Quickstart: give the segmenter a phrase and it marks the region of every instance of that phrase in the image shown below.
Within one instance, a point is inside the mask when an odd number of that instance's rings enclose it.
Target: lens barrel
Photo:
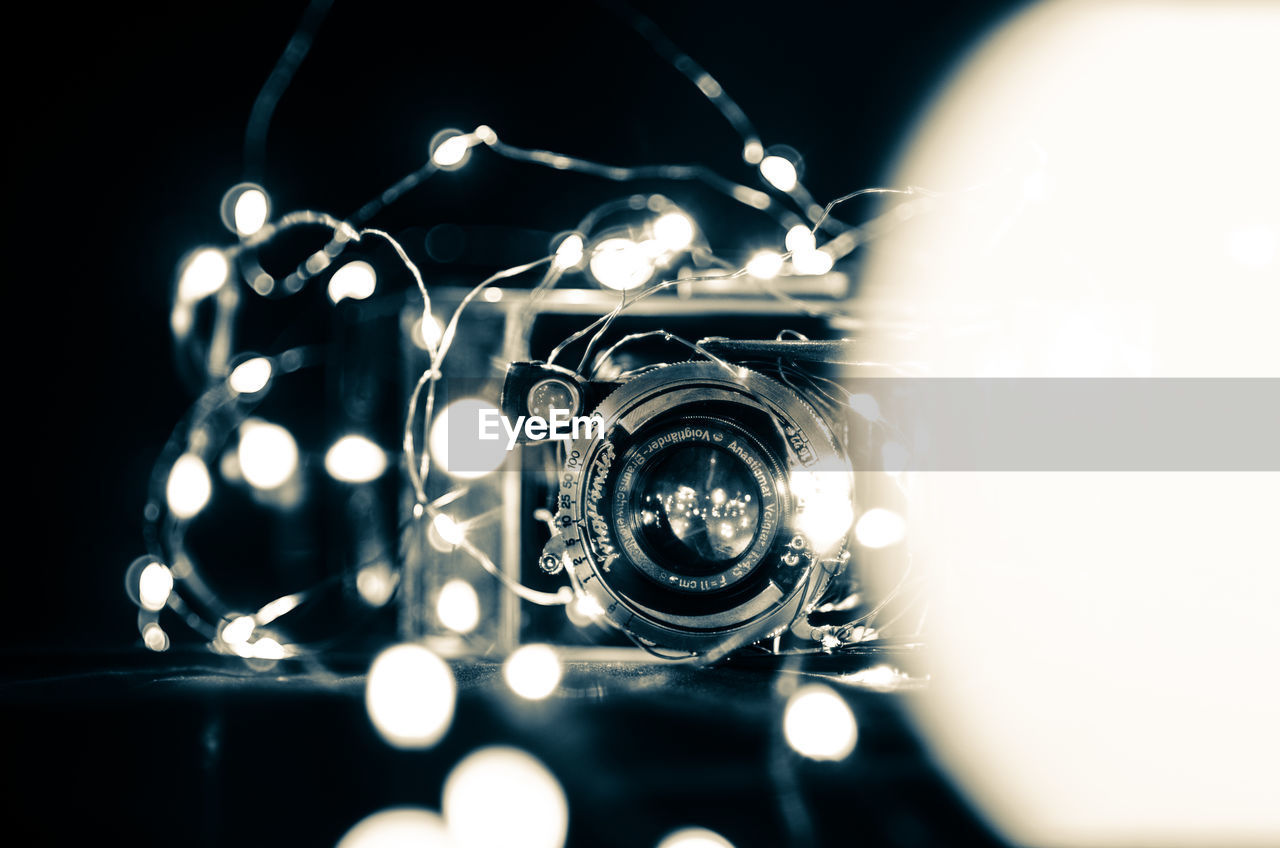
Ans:
[[[623,382],[595,411],[605,419],[604,432],[570,442],[562,476],[555,546],[581,590],[594,598],[614,625],[652,646],[715,656],[774,635],[820,599],[846,558],[843,541],[815,544],[818,534],[804,532],[822,505],[806,498],[799,481],[822,476],[828,493],[853,499],[853,472],[827,421],[796,393],[776,379],[736,365],[697,361],[651,368]]]

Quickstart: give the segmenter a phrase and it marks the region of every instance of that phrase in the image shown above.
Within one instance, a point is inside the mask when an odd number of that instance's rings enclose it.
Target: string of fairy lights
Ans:
[[[374,239],[388,244],[414,280],[422,299],[422,327],[435,326],[429,289],[417,265],[393,236],[379,229],[361,228],[325,213],[302,209],[268,222],[269,201],[262,187],[241,183],[224,202],[224,220],[242,237],[235,246],[197,250],[182,265],[170,323],[179,349],[190,342],[195,308],[211,301],[216,312],[204,367],[209,385],[163,451],[145,513],[150,555],[135,563],[128,582],[146,602],[140,626],[148,646],[168,646],[155,612],[169,604],[201,633],[214,633],[210,645],[217,651],[243,654],[257,650],[280,658],[305,651],[300,645],[283,645],[256,631],[306,600],[306,592],[272,600],[254,615],[226,617],[224,606],[205,585],[182,541],[187,523],[203,510],[211,492],[208,461],[235,428],[242,428],[239,456],[248,481],[267,491],[282,485],[297,461],[297,449],[283,428],[250,418],[250,412],[265,397],[273,381],[309,364],[309,351],[294,348],[270,356],[232,350],[231,335],[240,296],[232,282],[232,269],[242,267],[242,257],[294,227],[321,226],[332,232],[330,241],[279,283],[253,263],[249,287],[263,297],[278,288],[295,293],[311,278],[327,270],[347,246]],[[837,204],[873,191],[933,198],[934,194],[911,189],[864,189],[831,202],[811,225],[795,224],[787,229],[783,251],[761,250],[740,267],[718,257],[700,238],[688,214],[662,196],[626,198],[623,207],[657,210],[643,241],[614,236],[596,240],[588,256],[585,246],[612,203],[594,208],[549,256],[497,272],[471,288],[446,323],[422,341],[430,362],[411,391],[403,434],[405,466],[414,495],[413,519],[426,521],[527,602],[564,605],[576,599],[570,586],[555,593],[538,592],[513,581],[467,538],[441,506],[453,498],[429,499],[425,490],[433,452],[418,447],[418,419],[433,420],[435,392],[465,309],[495,284],[541,268],[542,276],[532,290],[533,300],[546,295],[565,274],[586,269],[604,286],[622,293],[617,307],[564,339],[547,358],[551,363],[570,345],[591,334],[578,369],[586,371],[595,345],[616,317],[642,301],[673,286],[744,279],[790,305],[798,299],[768,284],[789,264],[793,273],[820,274],[860,242],[848,238],[834,250],[817,246],[816,234]],[[369,482],[388,467],[385,451],[360,435],[348,434],[335,441],[324,462],[333,477],[348,483]],[[367,262],[356,260],[339,266],[329,278],[329,300],[364,300],[375,292],[378,275]],[[450,133],[439,139],[430,161],[438,169],[462,166],[477,143],[497,147],[497,135],[484,125],[469,133]],[[715,273],[678,276],[643,287],[653,273],[684,251],[714,267]],[[498,152],[540,162],[554,159],[556,168],[590,173],[606,166],[580,159],[505,145]],[[613,169],[616,179],[646,179],[669,168],[687,173],[682,165],[639,169]],[[727,193],[756,209],[767,208],[738,185]],[[809,311],[838,315],[829,305],[813,303]],[[213,621],[206,621],[198,610],[218,611]],[[696,344],[685,342],[704,356],[715,359]],[[231,643],[222,635],[233,620]]]
[[[442,540],[527,603],[565,607],[571,621],[589,621],[603,613],[572,579],[553,593],[526,586],[499,567],[449,509],[470,483],[464,479],[433,498],[427,485],[442,458],[431,446],[438,388],[468,307],[508,281],[532,276],[528,315],[566,277],[581,274],[619,295],[616,307],[567,336],[547,357],[551,364],[573,344],[586,340],[576,371],[586,377],[621,346],[653,334],[629,334],[595,357],[593,353],[619,314],[675,286],[739,282],[796,310],[832,319],[836,326],[849,317],[828,302],[800,298],[775,285],[780,275],[822,276],[864,243],[936,203],[942,195],[914,187],[862,189],[819,206],[800,180],[799,156],[785,146],[766,148],[743,112],[712,76],[676,48],[649,19],[621,6],[617,12],[695,85],[740,134],[742,160],[752,168],[762,187],[743,185],[699,164],[619,166],[507,143],[489,126],[437,132],[425,162],[345,218],[307,209],[274,216],[269,194],[258,181],[236,184],[223,198],[220,218],[237,240],[228,245],[203,247],[185,257],[179,268],[169,325],[181,360],[195,363],[203,387],[156,460],[144,513],[145,554],[129,565],[125,588],[138,609],[138,629],[144,646],[158,652],[170,648],[169,621],[182,621],[215,652],[243,658],[251,667],[266,669],[288,658],[322,656],[325,645],[287,639],[276,623],[330,588],[335,578],[263,601],[255,610],[238,608],[219,597],[187,543],[187,531],[210,503],[216,469],[226,476],[226,446],[236,438],[234,473],[253,490],[286,498],[303,457],[290,431],[254,414],[279,382],[326,361],[323,348],[305,345],[268,352],[237,347],[237,319],[245,297],[289,297],[326,276],[331,304],[366,301],[378,291],[379,271],[367,261],[344,255],[354,245],[383,244],[412,279],[422,302],[414,340],[428,358],[409,395],[398,452],[358,432],[335,433],[322,458],[327,475],[345,486],[369,485],[399,464],[413,497],[402,531]],[[783,234],[780,244],[736,263],[716,254],[687,210],[660,194],[632,194],[596,206],[560,237],[548,254],[492,274],[473,286],[442,322],[433,313],[431,286],[396,236],[366,225],[383,210],[439,173],[466,167],[478,150],[510,160],[620,183],[655,180],[696,183],[774,220]],[[555,776],[531,754],[509,747],[475,751],[456,765],[445,784],[441,816],[427,809],[401,808],[380,812],[355,825],[340,845],[358,846],[381,828],[411,828],[429,845],[470,829],[474,844],[564,845],[568,804]],[[392,645],[374,659],[367,678],[366,705],[371,721],[388,745],[419,750],[435,746],[451,725],[457,689],[449,664],[419,640]],[[844,699],[829,686],[781,675],[777,688],[784,702],[782,734],[790,748],[811,760],[843,760],[856,745],[857,725]],[[308,48],[332,0],[316,0],[255,105],[246,136],[246,161],[258,172],[270,114]],[[548,645],[524,645],[504,659],[502,677],[516,698],[539,701],[556,691],[565,672],[556,650]],[[285,234],[303,228],[325,233],[328,241],[280,279],[264,270],[257,252]],[[852,530],[865,548],[890,547],[906,536],[902,516],[874,508],[862,514]],[[382,564],[357,575],[359,594],[372,609],[387,604],[395,593],[399,566]],[[902,201],[880,217],[852,226],[833,215],[840,205],[867,194],[898,195]],[[441,621],[468,630],[480,615],[474,590],[464,581],[449,581],[441,595],[455,591]],[[829,400],[889,430],[870,395],[854,395],[833,383],[824,390]],[[848,684],[893,689],[911,680],[882,664],[847,676]],[[660,848],[731,844],[710,830],[690,828],[669,834]],[[831,639],[841,644],[873,636],[875,617],[898,590]],[[495,793],[538,800],[521,806],[522,816],[488,816]],[[665,331],[655,332],[731,369],[701,346]],[[610,227],[606,223],[619,212],[644,219],[640,226]]]

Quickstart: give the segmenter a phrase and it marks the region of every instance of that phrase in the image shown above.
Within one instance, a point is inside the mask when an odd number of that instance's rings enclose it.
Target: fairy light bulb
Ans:
[[[785,157],[774,155],[764,157],[759,166],[760,172],[764,179],[780,191],[789,192],[795,189],[798,183],[798,176],[795,165]]]
[[[248,188],[241,193],[235,202],[233,216],[235,227],[240,236],[249,236],[259,231],[266,223],[269,212],[269,203],[265,192],[258,188]]]
[[[752,256],[746,266],[747,273],[756,278],[765,280],[775,278],[782,269],[783,261],[781,255],[772,251],[761,251]]]
[[[653,231],[655,239],[665,250],[673,252],[680,251],[688,247],[694,236],[694,227],[692,221],[685,215],[679,212],[669,212],[658,218],[653,225]]]
[[[812,250],[794,253],[792,257],[792,266],[797,274],[811,276],[823,275],[831,271],[834,265],[834,259],[831,254],[823,250]]]
[[[615,237],[602,240],[593,250],[589,265],[592,276],[604,287],[618,291],[630,290],[642,285],[652,277],[654,268],[652,258],[640,245],[628,238]]]
[[[432,162],[437,166],[444,169],[455,169],[461,166],[469,156],[470,142],[469,136],[453,131],[444,131],[444,133],[452,132],[457,134],[447,135],[436,144],[432,153]]]
[[[350,828],[337,844],[336,848],[431,848],[457,848],[439,814],[424,808],[408,806],[401,806],[382,810],[365,817]]]
[[[151,562],[145,566],[139,576],[138,587],[139,601],[142,608],[151,611],[157,611],[163,608],[167,603],[174,584],[173,576],[169,568],[160,562]]]
[[[679,829],[668,834],[658,843],[657,848],[734,848],[733,844],[724,837],[714,831],[699,827],[687,827]]]
[[[456,702],[456,684],[452,671],[444,661],[424,646],[414,643],[404,643],[386,649],[375,658],[367,677],[365,699],[370,720],[383,738],[394,747],[405,749],[421,749],[431,747],[441,739],[451,723]]]
[[[212,248],[206,248],[197,252],[188,260],[180,278],[178,294],[179,301],[190,303],[203,298],[219,290],[228,279],[230,267],[226,257],[222,251]]]
[[[357,590],[363,601],[372,607],[382,607],[390,600],[396,586],[395,574],[389,565],[384,562],[376,562],[365,566],[358,571],[356,580]]]
[[[795,252],[805,252],[814,250],[816,245],[814,234],[809,227],[802,224],[797,224],[789,229],[785,237],[785,245],[788,251]]]
[[[241,394],[254,394],[263,390],[269,383],[273,373],[273,369],[270,360],[264,357],[253,357],[242,362],[234,368],[228,378],[228,385],[235,391]]]
[[[219,638],[234,650],[247,645],[255,630],[256,624],[252,616],[241,615],[233,618],[224,623],[219,632]]]
[[[156,622],[149,622],[144,628],[142,632],[142,637],[144,645],[150,650],[156,652],[164,652],[170,647],[170,639],[163,629]]]
[[[563,672],[562,666],[556,653],[550,646],[539,644],[522,646],[511,654],[503,664],[503,678],[514,693],[528,700],[543,700],[554,691],[560,682]]]
[[[784,712],[784,735],[789,745],[798,753],[810,759],[834,761],[846,758],[854,749],[857,738],[857,726],[852,712],[844,700],[829,687],[823,684],[810,684],[799,688],[789,699]]]
[[[876,549],[884,548],[899,543],[905,538],[907,528],[905,519],[895,512],[882,508],[873,508],[864,513],[858,520],[854,529],[855,537],[860,545],[867,548]]]
[[[584,253],[584,243],[582,237],[576,233],[571,233],[563,239],[557,248],[553,262],[556,268],[563,270],[568,270],[576,267],[581,263]]]
[[[428,350],[436,348],[439,344],[443,336],[444,328],[440,320],[430,313],[425,313],[423,317],[415,323],[412,339],[419,348]]]
[[[567,798],[559,782],[543,763],[523,750],[505,746],[492,746],[475,751],[458,763],[448,775],[444,784],[442,810],[450,833],[460,846],[468,848],[509,848],[517,845],[523,848],[562,848],[567,837],[569,814]]]
[[[299,455],[297,444],[292,435],[282,426],[259,419],[250,418],[241,424],[237,457],[242,475],[249,484],[261,490],[271,490],[279,488],[290,479],[298,467]]]
[[[260,232],[270,218],[271,204],[269,196],[261,185],[251,182],[244,182],[233,186],[223,195],[220,211],[222,222],[229,230],[242,238],[247,238]]]
[[[436,610],[441,623],[448,629],[461,634],[469,633],[475,629],[480,619],[479,598],[472,584],[465,580],[455,578],[446,582],[441,589],[437,599]]]
[[[792,255],[791,260],[792,266],[796,273],[803,275],[820,275],[829,272],[834,264],[834,259],[829,253],[817,249],[814,232],[807,226],[799,224],[789,228],[785,238],[785,246]]]
[[[592,596],[585,594],[581,594],[575,599],[574,606],[578,614],[588,619],[594,619],[602,617],[605,611],[598,601]]]
[[[431,521],[431,531],[445,544],[435,546],[447,551],[463,543],[466,537],[465,528],[446,513],[437,513]]]
[[[798,505],[794,521],[796,529],[806,537],[810,545],[815,551],[826,553],[843,541],[854,522],[853,491],[852,479],[848,471],[816,469],[791,472],[789,479],[790,487]]]
[[[989,442],[993,453],[962,469],[912,474],[909,551],[879,561],[899,566],[867,577],[876,593],[894,585],[909,568],[929,617],[923,661],[938,670],[927,697],[910,705],[934,759],[1004,843],[1040,845],[1280,845],[1275,763],[1280,762],[1280,684],[1275,673],[1280,620],[1270,608],[1280,595],[1279,474],[1261,458],[1247,470],[1195,451],[1242,437],[1259,418],[1242,403],[1207,403],[1218,419],[1190,445],[1160,439],[1198,397],[1191,385],[1280,378],[1280,284],[1268,238],[1235,240],[1237,231],[1280,233],[1280,111],[1272,106],[1280,73],[1280,4],[1115,0],[1105,3],[1029,3],[972,50],[934,95],[900,150],[889,183],[948,190],[948,199],[868,245],[858,284],[863,304],[910,304],[913,325],[946,329],[871,341],[860,356],[958,383],[1013,375],[1026,384],[1188,386],[1183,403],[1151,404],[1139,416],[1081,407],[1081,418],[1033,428],[1026,454]],[[966,421],[928,420],[916,433],[982,427],[1003,417],[995,404]],[[1143,465],[1126,465],[1110,446],[1144,433],[1152,450]],[[1063,441],[1089,450],[1087,457],[1061,465]],[[873,307],[864,314],[873,324],[902,314]],[[1211,639],[1195,635],[1202,621],[1215,622]]]
[[[357,260],[345,264],[332,275],[328,288],[328,297],[335,304],[346,298],[357,300],[366,299],[375,292],[377,281],[377,275],[371,264]]]
[[[189,519],[198,514],[205,506],[211,496],[211,482],[207,467],[200,457],[191,453],[185,453],[176,461],[170,472],[166,487],[166,498],[170,511],[178,519]]]
[[[276,660],[283,659],[289,656],[291,651],[274,638],[269,636],[263,636],[248,646],[250,656],[257,659]]]
[[[364,436],[357,434],[349,434],[338,439],[327,451],[324,460],[326,471],[336,480],[351,483],[365,483],[377,479],[385,472],[388,463],[386,453],[376,444]]]
[[[486,418],[499,414],[498,408],[490,401],[480,398],[461,398],[450,403],[437,414],[428,434],[428,450],[439,469],[455,478],[464,480],[480,478],[494,471],[504,463],[508,456],[505,439],[480,439],[482,423]]]

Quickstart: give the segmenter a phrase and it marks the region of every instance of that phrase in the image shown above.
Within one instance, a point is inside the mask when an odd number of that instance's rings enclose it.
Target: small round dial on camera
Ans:
[[[689,362],[652,368],[623,382],[596,410],[605,420],[604,432],[569,443],[559,501],[558,538],[578,584],[604,608],[611,623],[654,646],[710,654],[752,643],[778,633],[821,598],[840,563],[853,508],[852,471],[826,420],[792,390],[769,376],[717,362]]]
[[[549,377],[538,381],[529,390],[526,397],[526,407],[530,415],[537,416],[550,420],[554,410],[562,410],[566,416],[575,414],[581,404],[581,395],[576,385],[568,380]]]

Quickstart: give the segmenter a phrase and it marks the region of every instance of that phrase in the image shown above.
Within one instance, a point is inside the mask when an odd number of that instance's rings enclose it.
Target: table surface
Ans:
[[[785,691],[817,677],[814,672],[728,664],[716,668],[595,660],[569,660],[560,690],[543,702],[520,701],[504,684],[498,662],[455,659],[458,699],[452,727],[437,747],[422,752],[397,751],[381,741],[364,711],[364,656],[337,657],[321,668],[292,660],[262,672],[229,658],[172,655],[87,658],[12,656],[5,658],[4,706],[11,825],[46,844],[66,842],[86,832],[119,844],[264,844],[333,845],[354,822],[377,810],[405,803],[439,809],[442,783],[451,766],[473,749],[494,743],[518,746],[540,758],[560,780],[569,798],[569,846],[655,846],[668,831],[690,824],[712,828],[739,846],[830,845],[922,846],[999,844],[942,777],[905,716],[913,691],[881,692],[836,685],[856,715],[859,733],[855,753],[837,764],[804,760],[788,748],[780,730]]]

